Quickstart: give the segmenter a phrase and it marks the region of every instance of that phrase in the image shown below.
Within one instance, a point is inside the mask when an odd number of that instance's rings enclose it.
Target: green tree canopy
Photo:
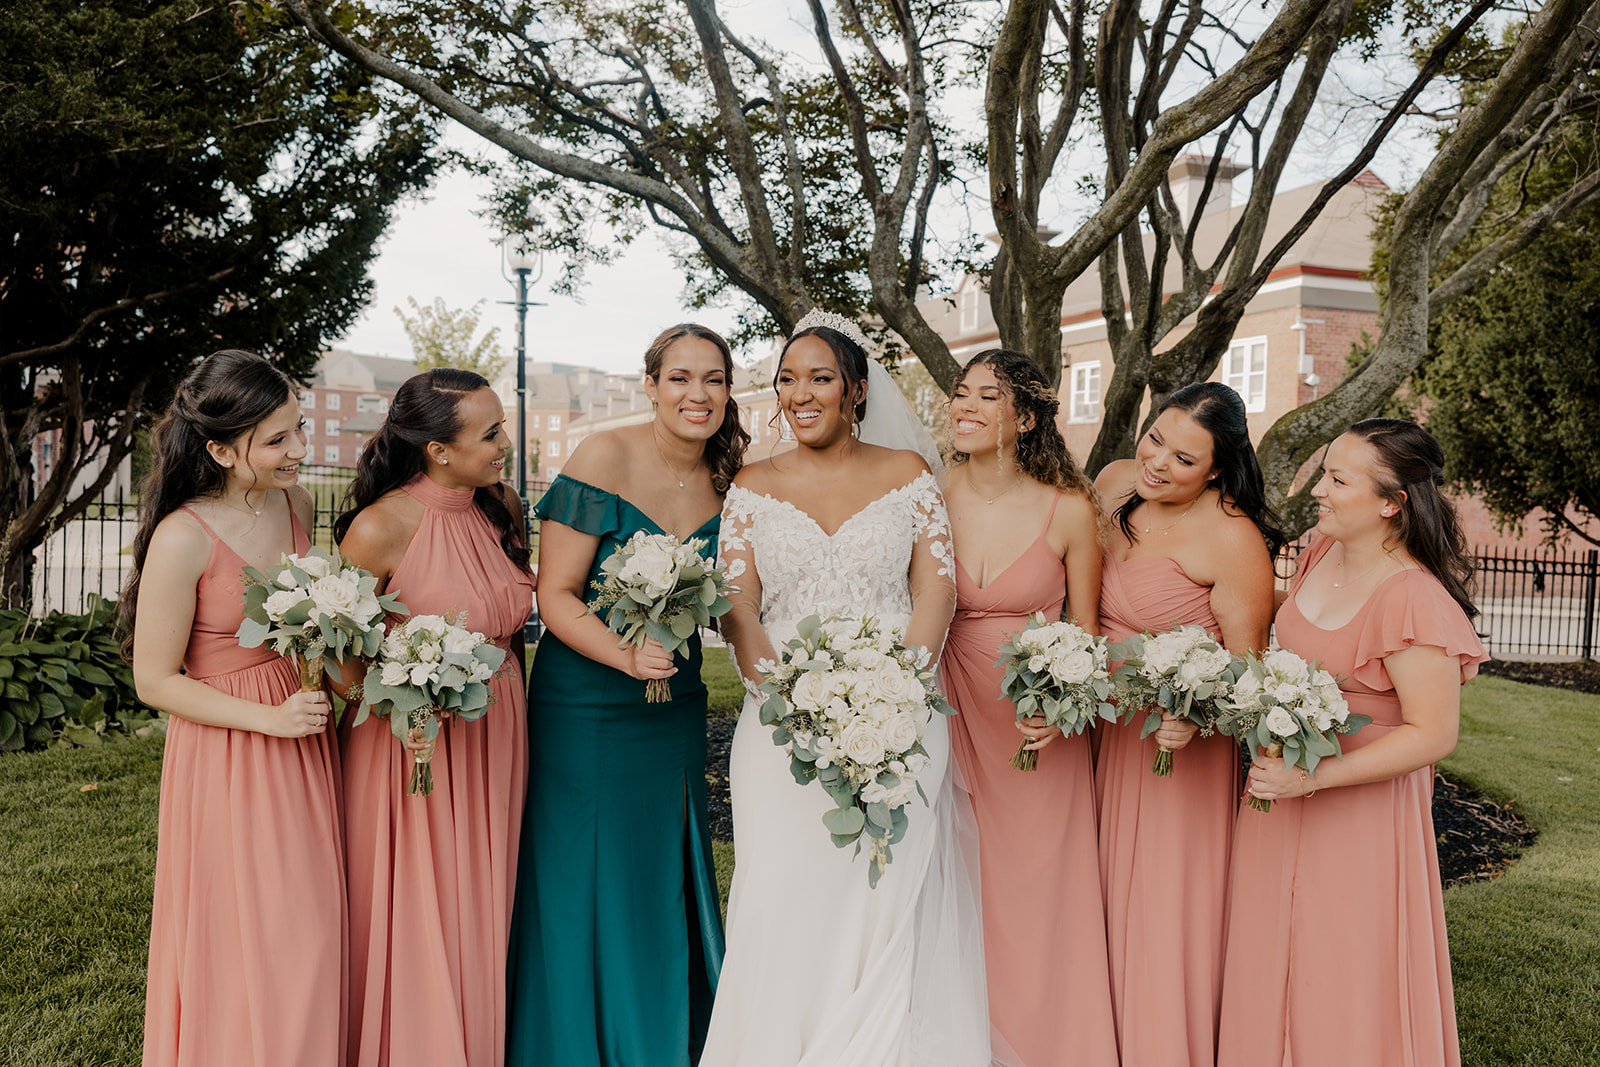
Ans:
[[[499,327],[490,329],[474,342],[473,338],[480,322],[484,301],[480,300],[467,309],[451,309],[439,297],[426,307],[408,295],[406,299],[411,309],[409,316],[400,306],[392,309],[400,319],[411,344],[414,357],[421,372],[444,367],[473,371],[492,381],[507,362],[498,342]]]
[[[189,0],[13,0],[0,24],[0,226],[9,247],[0,267],[0,519],[7,551],[0,596],[13,603],[25,590],[31,551],[55,524],[77,515],[110,478],[138,429],[159,412],[194,361],[221,346],[265,351],[293,376],[309,374],[323,345],[352,323],[370,293],[366,269],[397,198],[425,182],[432,170],[432,127],[402,100],[378,123],[379,103],[365,71],[326,58],[265,7]],[[49,473],[33,469],[33,442],[39,434],[60,434]]]

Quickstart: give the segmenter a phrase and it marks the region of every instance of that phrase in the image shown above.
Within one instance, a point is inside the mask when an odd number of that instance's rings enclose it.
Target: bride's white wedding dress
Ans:
[[[702,1067],[984,1067],[990,1062],[980,922],[974,875],[965,858],[976,842],[959,833],[947,721],[935,714],[923,741],[933,763],[921,779],[930,804],[912,800],[908,830],[876,888],[868,888],[866,852],[835,848],[820,816],[834,805],[818,784],[797,785],[753,698],[743,708],[729,756],[736,858],[727,918],[727,946]],[[734,583],[750,568],[761,577],[761,623],[776,647],[794,635],[796,622],[808,615],[872,615],[890,624],[904,623],[913,609],[907,575],[914,552],[948,576],[954,563],[948,521],[933,477],[927,472],[860,509],[830,537],[811,517],[791,504],[734,485],[726,496],[719,553]]]

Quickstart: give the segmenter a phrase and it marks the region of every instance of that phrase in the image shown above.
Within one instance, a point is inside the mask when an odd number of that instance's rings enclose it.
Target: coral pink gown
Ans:
[[[169,718],[162,767],[143,1057],[144,1067],[279,1067],[286,1064],[332,1067],[343,1062],[347,948],[338,750],[329,731],[294,739],[198,724],[174,715]],[[183,665],[189,676],[229,695],[276,706],[299,689],[299,674],[291,661],[268,648],[242,649],[235,635],[242,618],[244,561],[195,515],[214,541],[210,561],[196,588],[195,614]],[[294,551],[306,552],[310,541],[290,508]]]
[[[349,1067],[498,1067],[504,1062],[506,961],[520,826],[527,781],[527,745],[523,674],[514,657],[491,681],[491,708],[478,721],[446,721],[433,756],[434,793],[427,797],[406,795],[411,759],[385,720],[374,717],[343,733],[352,962]],[[533,579],[506,558],[493,525],[475,505],[471,491],[444,488],[423,475],[404,486],[427,509],[387,587],[412,614],[466,614],[461,623],[507,649],[531,613]]]
[[[1174,755],[1172,775],[1160,778],[1151,772],[1157,742],[1139,737],[1144,717],[1141,711],[1125,723],[1101,725],[1096,773],[1100,862],[1105,891],[1112,1000],[1123,1067],[1210,1067],[1216,1060],[1216,1026],[1220,1002],[1229,851],[1240,786],[1238,747],[1226,736],[1198,737]],[[1192,582],[1173,558],[1135,555],[1119,563],[1107,552],[1102,568],[1101,631],[1113,642],[1145,629],[1156,633],[1182,625],[1201,625],[1220,641],[1220,628],[1210,606],[1211,587]]]
[[[1433,768],[1424,767],[1397,778],[1318,792],[1315,796],[1275,801],[1267,814],[1241,805],[1235,837],[1219,1061],[1229,1067],[1454,1067],[1461,1064],[1431,804]],[[1464,682],[1487,657],[1467,617],[1438,581],[1423,569],[1405,570],[1383,581],[1349,623],[1331,631],[1316,627],[1299,612],[1293,593],[1334,542],[1314,533],[1276,623],[1278,643],[1308,659],[1319,659],[1341,682],[1350,710],[1372,716],[1373,723],[1340,740],[1346,754],[1373,742],[1403,723],[1400,706],[1383,658],[1414,644],[1438,647],[1459,660]]]
[[[995,665],[998,646],[1039,611],[1052,621],[1059,618],[1065,595],[1065,569],[1042,533],[1020,557],[981,588],[956,560],[957,608],[942,655],[943,682],[958,715],[951,719],[951,744],[961,780],[969,790],[978,822],[984,946],[994,1061],[1007,1067],[1116,1067],[1117,1055],[1108,982],[1103,898],[1098,867],[1091,755],[1087,735],[1059,739],[1038,752],[1037,769],[1024,774],[1009,762],[1020,744],[1014,705],[1000,694],[1002,670]]]

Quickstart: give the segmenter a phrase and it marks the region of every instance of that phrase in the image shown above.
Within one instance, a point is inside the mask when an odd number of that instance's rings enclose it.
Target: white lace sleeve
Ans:
[[[936,575],[954,582],[952,535],[945,504],[932,475],[925,473],[908,485],[908,497],[915,518],[916,542],[912,567],[917,567],[916,556],[925,556],[931,559]]]
[[[752,534],[755,512],[762,498],[735,484],[726,495],[721,517],[718,544],[718,561],[731,585],[735,587],[728,597],[732,606],[728,616],[724,616],[723,634],[747,692],[755,694],[755,682],[746,672],[750,665],[740,664],[732,633],[737,627],[732,616],[738,614],[746,620],[746,625],[759,625],[761,602],[761,583],[755,564]]]

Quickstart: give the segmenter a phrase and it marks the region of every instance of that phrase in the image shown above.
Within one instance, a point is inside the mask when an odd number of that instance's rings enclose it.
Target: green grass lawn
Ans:
[[[1593,1067],[1600,1020],[1600,699],[1487,678],[1473,681],[1466,689],[1461,743],[1445,771],[1516,809],[1541,832],[1537,844],[1497,880],[1451,889],[1446,896],[1464,1060],[1471,1067]],[[0,757],[0,1026],[6,1067],[89,1067],[138,1063],[161,742],[159,738],[100,748]],[[708,650],[706,672],[713,716],[734,714],[742,693],[724,652]],[[732,865],[731,845],[715,845],[723,890]]]

